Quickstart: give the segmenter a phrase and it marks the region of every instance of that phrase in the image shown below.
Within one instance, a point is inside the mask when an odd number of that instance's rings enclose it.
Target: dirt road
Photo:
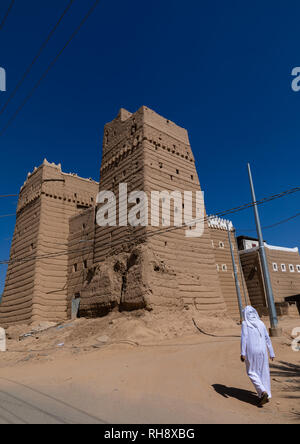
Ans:
[[[274,365],[281,367],[272,371],[277,374],[273,383],[273,401],[263,409],[258,409],[252,387],[239,360],[239,340],[235,338],[220,339],[204,337],[190,337],[172,344],[161,344],[156,347],[135,347],[127,345],[118,345],[71,356],[60,356],[58,352],[50,362],[28,362],[13,368],[1,368],[0,373],[0,423],[111,423],[277,423],[294,423],[300,420],[300,408],[299,375],[299,365],[291,363],[287,366],[278,362]],[[281,349],[281,344],[275,342],[275,348]]]

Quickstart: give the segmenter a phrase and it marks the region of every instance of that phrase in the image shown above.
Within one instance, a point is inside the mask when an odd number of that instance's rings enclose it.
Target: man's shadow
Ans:
[[[224,385],[219,384],[215,384],[212,386],[217,393],[221,395],[225,398],[234,398],[242,402],[244,402],[253,405],[257,407],[258,405],[258,398],[256,394],[247,390],[240,389],[232,387],[228,387]]]

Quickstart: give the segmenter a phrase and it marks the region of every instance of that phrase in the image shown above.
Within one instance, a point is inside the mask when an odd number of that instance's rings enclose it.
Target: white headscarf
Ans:
[[[251,306],[247,306],[243,311],[244,320],[246,323],[248,328],[256,328],[261,336],[263,335],[263,331],[262,330],[263,324],[256,310]]]

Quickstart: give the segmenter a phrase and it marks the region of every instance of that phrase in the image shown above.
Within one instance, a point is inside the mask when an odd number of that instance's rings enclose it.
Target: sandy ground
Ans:
[[[242,423],[300,423],[300,352],[293,351],[291,347],[293,328],[300,327],[300,317],[286,317],[281,319],[284,336],[273,340],[277,358],[272,366],[273,401],[261,410],[256,405],[256,397],[245,371],[245,366],[240,361],[240,326],[232,320],[223,316],[202,316],[196,312],[188,311],[138,312],[129,314],[113,313],[105,318],[93,320],[80,319],[60,325],[48,324],[8,328],[8,352],[0,354],[0,424],[27,423],[33,424],[80,423],[124,424],[129,423],[163,424]],[[202,332],[196,328],[193,319]]]

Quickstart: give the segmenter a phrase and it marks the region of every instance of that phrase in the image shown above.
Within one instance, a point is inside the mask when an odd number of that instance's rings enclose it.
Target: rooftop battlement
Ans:
[[[215,216],[211,216],[208,218],[208,222],[209,228],[222,230],[227,231],[228,231],[228,227],[230,231],[234,231],[235,229],[233,225],[232,221],[224,219]]]
[[[55,169],[55,173],[59,173],[63,176],[73,177],[79,180],[81,180],[87,182],[91,182],[97,184],[98,184],[98,182],[91,178],[83,178],[79,176],[75,173],[65,173],[62,171],[62,167],[61,163],[57,164],[48,162],[45,158],[43,162],[39,167],[35,167],[33,171],[32,172],[28,172],[26,181],[25,181],[20,190],[21,193],[28,183],[29,180],[33,178],[34,174],[35,175],[44,168],[53,168],[54,171]]]

